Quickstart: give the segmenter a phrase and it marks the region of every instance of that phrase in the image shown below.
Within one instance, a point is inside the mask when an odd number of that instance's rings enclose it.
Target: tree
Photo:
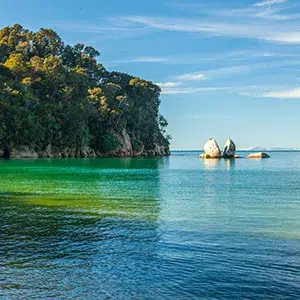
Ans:
[[[109,72],[97,60],[100,53],[92,47],[79,43],[73,46],[65,45],[57,33],[50,29],[41,29],[37,32],[30,31],[18,24],[6,27],[0,30],[0,148],[9,151],[15,147],[26,145],[41,153],[50,147],[65,155],[81,155],[88,146],[98,153],[114,153],[120,146],[119,137],[124,131],[128,134],[135,149],[144,149],[145,153],[149,150],[154,149],[156,145],[164,145],[167,153],[168,149],[168,141],[165,137],[167,122],[159,113],[160,95],[160,88],[151,82],[119,72]]]

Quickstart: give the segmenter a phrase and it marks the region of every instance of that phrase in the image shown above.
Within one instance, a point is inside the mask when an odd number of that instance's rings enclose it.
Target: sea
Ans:
[[[0,160],[0,299],[231,299],[300,299],[300,152],[269,152],[270,159],[221,159],[199,160],[200,151],[174,151],[170,157],[156,158],[46,159]],[[239,152],[241,156],[246,157],[247,152]]]

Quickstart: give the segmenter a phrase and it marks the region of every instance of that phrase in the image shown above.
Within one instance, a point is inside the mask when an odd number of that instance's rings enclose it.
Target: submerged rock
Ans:
[[[205,144],[204,147],[204,151],[209,157],[210,158],[221,158],[222,156],[220,149],[215,139],[214,138],[210,138]]]
[[[225,144],[223,152],[223,157],[226,158],[233,158],[235,157],[236,147],[234,142],[230,139],[228,139]]]
[[[258,159],[265,158],[269,158],[271,157],[267,154],[263,152],[259,152],[257,153],[252,153],[247,156],[247,158],[253,158]]]
[[[201,153],[199,157],[202,159],[209,159],[210,158],[208,154],[204,153],[202,153],[202,155]]]

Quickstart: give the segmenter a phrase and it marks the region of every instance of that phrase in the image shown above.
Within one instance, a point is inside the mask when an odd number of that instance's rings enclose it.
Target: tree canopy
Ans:
[[[8,154],[16,146],[27,146],[40,154],[50,148],[58,152],[65,151],[66,155],[81,156],[82,150],[88,147],[100,155],[116,153],[121,146],[120,136],[125,132],[129,137],[134,152],[144,155],[160,146],[166,155],[169,150],[169,144],[165,129],[167,122],[164,117],[159,114],[160,96],[160,88],[151,82],[119,72],[109,72],[96,60],[100,53],[92,47],[81,44],[72,45],[65,45],[57,33],[50,29],[41,29],[37,32],[30,31],[17,24],[10,27],[6,27],[0,30],[0,149],[5,149]]]

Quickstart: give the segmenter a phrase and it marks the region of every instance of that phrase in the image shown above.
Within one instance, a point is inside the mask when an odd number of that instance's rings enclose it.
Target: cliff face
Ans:
[[[127,132],[124,128],[121,134],[115,134],[115,136],[119,142],[119,146],[115,149],[105,153],[104,152],[96,151],[90,147],[76,148],[70,148],[58,149],[53,147],[49,144],[44,151],[37,151],[32,147],[24,145],[18,146],[11,149],[0,149],[0,157],[19,158],[85,158],[108,157],[156,157],[169,156],[170,152],[169,147],[163,145],[155,144],[153,149],[148,150],[142,145],[137,149],[133,149],[131,140]]]

